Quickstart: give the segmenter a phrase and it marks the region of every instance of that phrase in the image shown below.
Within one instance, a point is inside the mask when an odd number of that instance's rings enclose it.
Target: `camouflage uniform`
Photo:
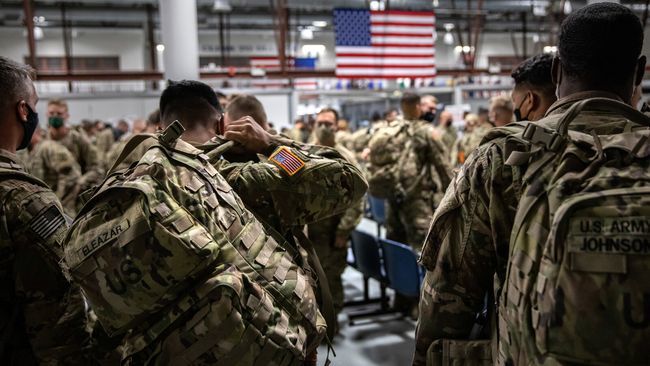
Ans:
[[[65,211],[69,216],[74,217],[76,210],[76,201],[81,189],[79,182],[81,177],[81,171],[79,165],[70,152],[64,147],[55,141],[49,140],[41,140],[28,155],[26,166],[28,172],[44,182],[54,191],[60,200]]]
[[[153,143],[153,140],[149,139],[140,144],[124,158],[116,168],[116,170],[125,169],[139,160]],[[114,144],[104,160],[104,169],[108,172],[122,152],[128,141],[133,135],[128,135],[130,136],[122,138]]]
[[[313,312],[314,296],[309,275],[293,263],[300,257],[284,254],[292,249],[254,218],[231,187],[198,150],[179,140],[169,150],[174,160],[153,146],[140,160],[136,168],[110,178],[105,184],[118,184],[144,192],[134,196],[154,203],[151,216],[167,218],[156,221],[155,240],[142,234],[150,212],[141,211],[143,206],[122,198],[114,191],[105,190],[107,199],[94,206],[90,203],[74,224],[66,248],[66,259],[75,278],[82,278],[91,303],[103,324],[114,332],[123,331],[133,323],[135,328],[125,338],[125,355],[132,364],[251,364],[256,359],[276,360],[289,349],[315,348],[320,338],[295,325],[321,316]],[[271,220],[281,226],[310,222],[342,212],[363,195],[367,186],[359,171],[332,149],[299,145],[275,136],[270,151],[289,150],[303,161],[304,165],[292,175],[270,159],[262,162],[231,163],[223,159],[215,163],[246,200],[247,208],[256,207],[256,217]],[[123,256],[121,250],[112,250],[115,241],[103,241],[104,245],[89,252],[83,250],[99,231],[90,232],[86,225],[105,231],[107,236],[117,236],[125,250],[139,254]],[[99,277],[115,265],[126,271],[122,276],[131,276],[136,268],[143,287],[135,286],[135,280],[127,277],[115,285],[86,274],[90,269]],[[179,240],[202,244],[201,257],[208,257],[209,261],[198,258],[194,251],[180,251],[173,245]],[[208,273],[197,277],[186,275],[201,270],[190,261],[201,260]],[[113,221],[106,222],[89,210],[113,211],[110,216]],[[199,147],[208,154],[222,143],[215,140]],[[284,358],[284,364],[296,364],[304,354],[294,354]],[[287,298],[304,300],[297,309],[289,307]],[[252,314],[241,309],[253,309],[256,317],[242,319],[238,314]],[[286,309],[300,312],[303,316],[287,318]],[[124,268],[112,261],[129,261],[129,268]],[[133,225],[133,230],[122,231],[123,225]],[[151,189],[165,184],[164,192]],[[98,249],[105,245],[111,246],[110,250]],[[273,343],[293,341],[292,345]],[[151,251],[152,244],[161,249]]]
[[[416,250],[420,249],[425,237],[431,216],[451,178],[451,170],[448,164],[448,158],[443,145],[432,137],[433,126],[423,120],[400,121],[378,131],[369,143],[371,150],[371,169],[370,191],[379,189],[388,192],[386,219],[387,238],[409,245]],[[377,187],[372,185],[380,181],[383,174],[394,172],[401,186]],[[375,181],[372,176],[380,178]]]
[[[375,132],[382,128],[386,127],[390,124],[385,121],[379,121],[374,123],[369,127],[360,129],[354,132],[350,138],[351,140],[351,146],[350,150],[354,153],[356,158],[359,163],[365,166],[367,161],[362,157],[362,153],[369,145],[371,139]]]
[[[237,162],[227,154],[221,159],[214,163],[215,167],[243,200],[247,208],[265,223],[287,238],[291,230],[344,212],[356,202],[367,191],[367,184],[358,168],[347,160],[336,150],[328,147],[303,144],[279,135],[273,137],[273,146],[287,146],[300,153],[307,165],[302,170],[299,177],[286,177],[286,173],[270,162],[266,156],[260,154],[255,157],[243,159],[245,162]],[[222,144],[223,140],[214,139],[203,147],[199,147],[207,150]]]
[[[82,175],[79,181],[82,191],[100,183],[104,176],[104,173],[97,148],[91,144],[89,140],[76,130],[70,129],[68,135],[57,142],[66,147],[72,154],[79,164],[81,168]]]
[[[456,128],[452,125],[444,127],[439,127],[439,129],[442,134],[441,141],[445,147],[448,154],[450,154],[457,139],[458,135]]]
[[[498,299],[504,281],[509,255],[509,242],[517,208],[521,197],[521,168],[504,165],[509,153],[506,147],[504,135],[521,132],[522,128],[517,125],[495,129],[489,133],[475,154],[471,155],[456,176],[434,216],[420,260],[427,270],[420,298],[420,316],[416,332],[416,349],[414,365],[424,365],[428,348],[434,341],[438,342],[444,339],[467,339],[475,322],[476,314],[483,309],[486,294]],[[599,134],[616,134],[632,127],[632,123],[614,114],[604,115],[600,112],[584,110],[580,118],[570,125],[570,130],[587,132],[594,131]],[[562,115],[570,106],[580,100],[593,97],[619,98],[610,94],[601,92],[577,93],[557,101],[547,111],[546,117],[536,123],[553,129]],[[494,320],[493,308],[488,317]],[[496,329],[490,329],[494,340]]]
[[[342,237],[347,238],[361,220],[363,213],[364,204],[363,200],[360,200],[348,208],[345,212],[308,225],[307,229],[309,238],[313,243],[316,251],[326,275],[333,298],[334,308],[337,314],[343,309],[344,298],[344,294],[341,277],[347,265],[347,246],[340,248],[335,247],[335,241],[337,237]],[[357,165],[353,153],[338,144],[333,147],[351,163]]]
[[[92,363],[86,356],[84,348],[88,341],[89,336],[85,330],[85,320],[83,299],[77,287],[71,287],[64,276],[59,265],[62,256],[61,243],[65,235],[67,225],[57,198],[42,182],[30,176],[18,165],[16,156],[0,149],[0,248],[2,252],[0,270],[0,282],[2,286],[0,305],[0,365],[30,365],[34,364],[53,365],[87,365]]]
[[[113,131],[110,127],[105,127],[105,128],[97,132],[95,136],[95,140],[94,144],[96,147],[100,160],[104,161],[104,164],[108,164],[106,161],[107,157],[113,146],[115,142]]]
[[[464,163],[472,152],[478,147],[483,138],[494,126],[487,122],[474,128],[472,132],[466,134],[454,144],[451,153],[451,157],[452,167],[455,167]]]
[[[336,136],[335,138],[337,143],[349,150],[353,150],[352,132],[346,130],[341,132],[341,130],[336,132]]]

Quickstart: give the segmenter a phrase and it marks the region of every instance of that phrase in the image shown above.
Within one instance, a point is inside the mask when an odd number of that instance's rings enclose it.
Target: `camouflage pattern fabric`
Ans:
[[[450,154],[457,139],[458,135],[456,128],[452,125],[444,127],[438,127],[442,134],[441,141],[445,147],[448,155]]]
[[[65,235],[67,225],[57,198],[44,183],[28,175],[17,162],[16,156],[0,149],[0,252],[0,282],[2,289],[0,297],[0,365],[92,365],[86,350],[90,336],[85,330],[84,303],[78,288],[68,283],[59,265],[62,255],[61,243]]]
[[[72,217],[75,216],[77,209],[77,200],[78,196],[81,191],[81,187],[79,182],[81,178],[81,170],[77,162],[69,151],[62,145],[57,142],[50,140],[41,140],[28,154],[26,167],[28,172],[44,182],[54,191],[61,202],[66,214]]]
[[[352,150],[353,148],[352,133],[349,131],[337,131],[335,136],[336,142],[345,148],[349,150]]]
[[[106,160],[112,148],[115,143],[115,140],[112,129],[110,127],[106,127],[96,133],[94,145],[96,148],[100,159],[105,166],[107,164]]]
[[[434,341],[445,339],[468,339],[478,313],[483,309],[486,293],[498,299],[506,276],[506,266],[509,260],[510,240],[517,208],[522,196],[524,167],[504,164],[512,151],[506,137],[522,132],[523,128],[517,125],[493,129],[485,138],[476,152],[472,154],[456,175],[435,214],[427,236],[420,260],[427,270],[420,298],[420,316],[416,332],[416,351],[413,365],[425,365],[427,350]],[[600,135],[617,134],[638,126],[612,113],[585,110],[570,127],[572,131],[594,132]],[[592,92],[575,94],[554,103],[547,113],[547,117],[537,123],[549,128],[555,128],[557,122],[570,106],[578,101],[593,97],[613,97],[608,93]],[[493,341],[497,340],[497,329],[493,325],[491,330]],[[595,333],[590,330],[576,333],[591,337]],[[495,322],[494,311],[488,315]],[[612,340],[607,335],[607,344]],[[536,188],[544,189],[540,183]]]
[[[377,131],[369,143],[370,149],[369,185],[370,193],[378,197],[387,199],[386,225],[388,238],[411,246],[416,249],[420,248],[427,232],[429,220],[442,195],[450,181],[451,173],[445,149],[441,142],[432,138],[433,126],[423,121],[400,121]]]
[[[385,121],[379,121],[374,123],[369,127],[360,129],[354,132],[351,137],[351,146],[350,150],[354,153],[357,160],[362,166],[367,167],[367,159],[362,156],[362,152],[369,147],[370,140],[375,133],[382,128],[387,127],[389,124]]]
[[[130,153],[122,161],[116,168],[116,170],[126,169],[139,160],[145,154],[149,147],[153,145],[153,140],[146,140],[140,144]],[[128,138],[122,138],[112,146],[104,161],[104,170],[107,171],[111,168],[125,147],[128,140]]]
[[[276,165],[270,162],[266,156],[259,155],[243,162],[232,162],[227,159],[221,159],[215,162],[214,166],[239,195],[246,205],[255,215],[284,236],[295,227],[300,227],[344,212],[359,201],[367,189],[367,183],[358,167],[344,158],[342,154],[335,149],[317,145],[310,145],[297,142],[280,135],[273,137],[273,145],[290,147],[305,163],[305,167],[296,175],[290,177]],[[199,148],[206,151],[221,145],[224,141],[214,140]]]
[[[153,145],[134,168],[116,173],[109,178],[73,224],[67,241],[65,255],[73,276],[79,281],[99,319],[110,335],[132,329],[125,339],[125,360],[127,364],[292,364],[299,364],[317,347],[325,332],[325,324],[316,304],[311,271],[296,248],[265,229],[199,149],[179,140],[168,146]],[[281,176],[285,188],[302,174],[319,174],[320,170],[308,171],[307,166],[297,174],[286,178],[277,167],[256,178],[279,190],[279,183],[274,183],[271,171]],[[362,177],[339,174],[339,184],[355,187],[354,179],[363,181]]]
[[[363,214],[364,204],[363,199],[359,199],[356,203],[352,204],[344,213],[340,214],[309,224],[307,228],[308,237],[313,243],[315,249],[327,278],[332,295],[335,310],[338,315],[343,308],[344,298],[344,294],[341,276],[347,265],[347,246],[340,248],[335,247],[335,241],[337,237],[342,237],[347,238],[354,229],[360,222]],[[349,163],[357,165],[353,153],[338,144],[333,148],[344,156]]]
[[[474,128],[472,132],[466,134],[453,145],[451,152],[451,158],[452,168],[463,164],[467,160],[469,156],[479,145],[484,137],[494,126],[486,122]]]
[[[97,148],[90,143],[83,135],[74,129],[70,129],[68,135],[57,142],[66,147],[72,154],[81,168],[82,175],[79,181],[82,191],[92,187],[101,182],[104,176],[104,172]]]

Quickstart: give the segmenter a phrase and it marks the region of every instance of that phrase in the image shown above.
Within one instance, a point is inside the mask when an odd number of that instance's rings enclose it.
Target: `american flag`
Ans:
[[[334,16],[336,39],[336,76],[342,78],[380,78],[384,79],[403,78],[431,78],[436,76],[434,35],[435,29],[435,16],[433,12],[396,11],[372,11],[365,9],[334,9]]]
[[[269,160],[277,164],[291,176],[301,170],[306,164],[297,156],[286,146],[280,146],[271,156]]]

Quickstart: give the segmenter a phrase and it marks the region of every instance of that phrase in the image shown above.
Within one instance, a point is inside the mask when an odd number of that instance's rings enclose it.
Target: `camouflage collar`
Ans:
[[[23,171],[24,170],[19,162],[17,155],[6,150],[0,148],[0,168]]]
[[[601,97],[623,101],[618,95],[611,93],[603,91],[586,91],[582,92],[574,93],[558,100],[550,106],[545,115],[545,117],[550,115],[564,113],[568,107],[581,100],[597,97]]]

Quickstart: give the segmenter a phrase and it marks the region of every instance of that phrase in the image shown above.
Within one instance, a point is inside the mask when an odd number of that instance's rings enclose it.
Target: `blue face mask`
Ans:
[[[24,131],[23,139],[17,150],[23,149],[29,146],[33,133],[34,133],[39,122],[38,114],[32,110],[32,108],[27,104],[28,113],[26,118],[26,122],[22,123]]]

